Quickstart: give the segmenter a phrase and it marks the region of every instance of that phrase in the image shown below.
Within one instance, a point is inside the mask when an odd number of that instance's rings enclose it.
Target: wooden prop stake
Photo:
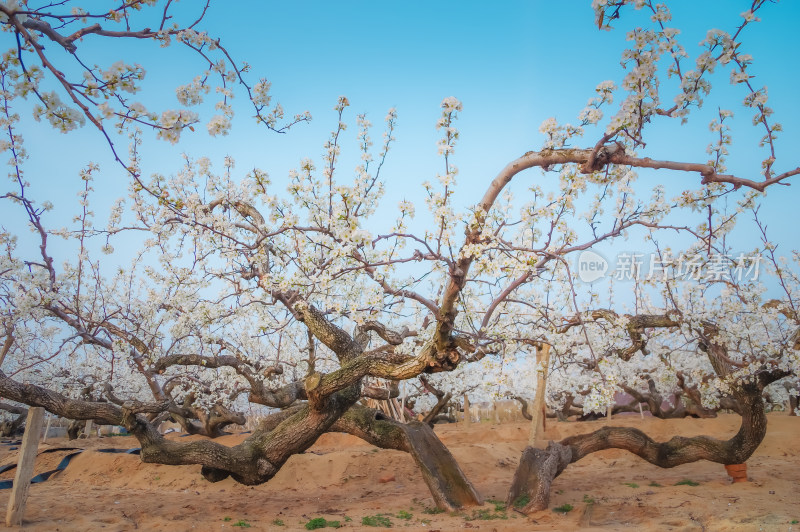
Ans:
[[[45,430],[42,438],[42,442],[45,443],[47,440],[49,431],[51,424],[52,419],[53,415],[47,417],[47,422]]]
[[[43,423],[44,409],[40,407],[31,407],[28,412],[25,429],[20,448],[17,467],[7,510],[6,525],[10,527],[21,525],[36,458],[38,450],[38,446]]]
[[[549,354],[551,346],[543,342],[541,347],[537,349],[536,354],[537,374],[537,383],[532,412],[531,428],[529,438],[529,447],[537,447],[537,441],[542,441],[545,429],[545,397],[547,373],[549,366]]]

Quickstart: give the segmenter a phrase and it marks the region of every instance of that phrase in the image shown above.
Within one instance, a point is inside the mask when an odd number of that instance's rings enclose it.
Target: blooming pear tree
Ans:
[[[69,51],[79,39],[131,37],[180,41],[205,59],[212,50],[224,56],[178,94],[186,105],[198,102],[212,78],[218,79],[222,114],[207,124],[211,134],[227,131],[226,92],[236,83],[248,90],[261,122],[276,130],[282,110],[267,111],[266,84],[251,89],[219,42],[192,28],[168,27],[168,1],[158,29],[109,31],[87,22],[90,14],[54,15],[57,5],[37,10],[3,4],[4,28],[20,37],[16,55],[36,54],[45,66],[38,73],[11,54],[4,59],[5,115],[14,189],[3,197],[21,208],[39,240],[40,257],[24,261],[14,250],[14,234],[4,233],[7,293],[17,293],[4,312],[11,366],[0,367],[0,397],[70,418],[124,426],[140,441],[143,462],[202,465],[202,476],[213,482],[229,477],[248,485],[268,482],[292,455],[308,449],[326,430],[345,430],[379,446],[410,452],[439,507],[449,509],[482,502],[480,495],[427,423],[401,423],[360,404],[361,398],[396,398],[398,386],[378,384],[459,371],[472,383],[482,363],[509,389],[517,385],[502,376],[500,357],[521,355],[541,341],[553,345],[566,392],[578,373],[595,372],[582,408],[594,411],[607,403],[618,383],[639,386],[624,365],[654,355],[708,405],[726,395],[735,398],[743,418],[741,431],[729,441],[681,437],[660,444],[636,430],[611,427],[524,452],[508,499],[529,494],[526,512],[547,507],[550,483],[569,464],[594,451],[612,447],[626,449],[663,468],[707,458],[725,464],[745,461],[764,437],[763,388],[796,373],[796,290],[789,287],[776,303],[765,301],[756,285],[700,283],[679,287],[668,278],[655,285],[659,304],[643,301],[633,314],[597,306],[595,293],[580,294],[569,259],[595,245],[638,234],[647,243],[676,232],[694,239],[686,253],[710,258],[739,215],[724,211],[727,200],[752,211],[766,189],[785,184],[800,171],[778,158],[780,124],[774,123],[766,92],[751,81],[751,59],[741,51],[739,37],[766,2],[755,1],[733,34],[712,29],[691,66],[665,6],[640,0],[594,3],[599,27],[626,17],[627,4],[650,13],[647,28],[632,29],[622,63],[626,71],[620,83],[601,82],[574,126],[549,119],[542,124],[543,145],[507,163],[468,208],[456,204],[459,99],[444,98],[438,122],[441,168],[434,181],[423,182],[427,211],[419,216],[413,203],[401,202],[392,220],[383,204],[386,159],[395,140],[396,110],[387,112],[383,140],[373,149],[371,124],[365,115],[356,115],[356,149],[361,159],[351,176],[343,175],[342,151],[350,118],[346,96],[335,104],[336,123],[319,160],[305,159],[290,174],[287,190],[279,190],[260,168],[241,175],[230,156],[220,163],[187,154],[176,173],[141,177],[139,126],[153,127],[168,141],[197,119],[191,114],[151,114],[120,95],[140,80],[138,67],[86,68],[85,82],[73,83],[49,65],[39,42],[45,37]],[[106,116],[133,133],[130,161],[123,163],[133,175],[129,196],[114,208],[107,227],[96,227],[84,211],[78,231],[48,231],[42,221],[43,210],[26,197],[22,146],[9,105],[20,91],[40,99],[38,114],[69,130],[84,117],[107,135],[99,116]],[[732,141],[728,111],[720,110],[711,125],[709,161],[672,161],[669,147],[646,145],[649,132],[661,121],[682,121],[711,98],[710,73],[726,68],[763,137],[764,159],[747,177],[727,173],[725,156]],[[228,447],[208,438],[184,443],[162,437],[156,423],[168,414],[212,437],[235,418],[235,403],[240,399],[278,409],[237,446]],[[88,258],[87,239],[115,239],[130,234],[145,235],[140,260],[109,279]],[[677,198],[669,198],[661,185],[643,195],[639,173],[669,169],[688,185]],[[53,233],[71,239],[81,252],[59,272],[46,245]],[[124,2],[118,10],[95,17],[129,27],[128,14],[153,2]],[[70,111],[35,82],[53,76],[78,110]],[[58,391],[33,368],[77,380],[75,390]],[[13,334],[49,329],[48,344],[21,345]],[[83,374],[92,376],[88,395],[76,389]],[[788,287],[791,274],[777,265],[774,274]],[[513,203],[522,188],[523,205]]]
[[[545,450],[529,447],[524,453],[509,495],[509,503],[527,495],[526,512],[546,508],[550,482],[571,463],[594,451],[611,448],[625,449],[662,468],[705,459],[728,465],[742,463],[753,454],[766,433],[765,396],[784,398],[797,380],[799,358],[796,268],[776,258],[775,244],[768,239],[752,194],[746,194],[732,214],[722,207],[710,209],[707,222],[690,230],[698,240],[678,257],[663,261],[662,274],[647,280],[655,295],[646,293],[636,299],[636,312],[623,314],[606,308],[598,308],[572,316],[562,315],[565,323],[540,332],[542,338],[562,348],[554,366],[574,366],[567,379],[551,379],[550,393],[559,393],[570,401],[557,407],[571,407],[575,394],[585,395],[583,410],[602,412],[613,406],[617,392],[628,392],[636,403],[646,403],[653,414],[662,417],[684,415],[710,416],[720,407],[736,411],[742,418],[740,431],[726,442],[705,437],[687,438],[679,436],[659,444],[637,429],[606,427],[594,433],[574,436],[550,444]],[[735,236],[735,221],[750,213],[763,236],[763,247],[746,257],[767,258],[758,279],[743,279],[742,269],[753,270],[752,259],[728,260],[725,269],[708,269],[721,256],[730,256],[726,242]],[[706,268],[702,275],[687,279],[678,266],[687,259]],[[658,388],[676,393],[675,405],[665,411]],[[767,283],[780,287],[781,297],[772,299],[765,298]],[[662,260],[669,254],[653,239],[655,251]],[[597,304],[593,294],[585,304]],[[563,370],[552,369],[557,378]]]
[[[646,306],[636,315],[621,315],[606,309],[592,311],[560,328],[565,333],[573,327],[581,327],[588,342],[574,342],[570,353],[577,361],[591,361],[597,372],[590,383],[577,384],[590,392],[584,401],[584,409],[600,411],[613,404],[616,391],[627,391],[638,401],[647,402],[654,414],[663,416],[691,408],[696,415],[709,415],[719,407],[732,409],[742,416],[741,429],[728,441],[702,437],[675,437],[667,442],[656,442],[637,429],[608,426],[590,434],[579,435],[550,443],[546,450],[527,448],[508,497],[511,502],[523,495],[531,497],[526,512],[547,507],[550,482],[570,464],[593,452],[610,448],[625,449],[660,467],[669,467],[704,459],[728,465],[744,463],[758,447],[766,432],[764,395],[777,383],[788,377],[796,381],[800,365],[797,337],[800,332],[800,322],[792,309],[797,307],[797,291],[791,274],[785,276],[781,268],[772,271],[786,291],[783,299],[764,300],[765,287],[758,283],[690,283],[686,286],[664,279],[664,307],[657,313]],[[655,381],[668,390],[677,388],[688,396],[690,404],[677,403],[670,412],[663,412]],[[646,398],[640,390],[645,375],[649,392]],[[569,379],[571,389],[581,379]],[[787,390],[782,385],[771,393]],[[577,352],[583,343],[583,357]]]

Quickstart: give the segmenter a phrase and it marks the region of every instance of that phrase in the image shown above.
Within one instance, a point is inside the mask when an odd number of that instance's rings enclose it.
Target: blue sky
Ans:
[[[211,140],[201,126],[175,147],[146,135],[144,170],[169,174],[180,166],[180,153],[209,156],[219,169],[224,155],[233,155],[242,174],[255,165],[268,171],[276,185],[282,188],[288,171],[303,157],[320,158],[326,137],[337,122],[332,108],[340,94],[350,99],[348,141],[345,145],[344,173],[355,165],[356,147],[355,115],[365,111],[376,126],[372,140],[380,142],[382,119],[390,106],[398,109],[397,141],[385,167],[388,208],[404,197],[419,203],[423,196],[420,184],[443,170],[436,152],[438,106],[445,96],[457,96],[465,106],[458,124],[462,136],[453,161],[460,169],[457,203],[467,207],[479,198],[489,181],[508,161],[542,145],[539,124],[549,116],[573,124],[598,82],[609,79],[619,82],[623,75],[619,60],[627,32],[644,15],[629,9],[614,31],[598,31],[589,1],[523,1],[494,4],[483,2],[277,2],[241,1],[213,4],[201,28],[218,37],[238,61],[247,61],[252,67],[251,82],[264,75],[273,83],[272,92],[289,113],[309,110],[315,118],[311,124],[300,125],[287,135],[276,135],[254,125],[241,92],[236,101],[237,116],[230,136]],[[91,126],[64,136],[42,124],[26,121],[23,129],[32,157],[27,169],[35,197],[57,203],[51,225],[67,224],[75,207],[79,168],[89,160],[100,163],[103,171],[95,186],[95,210],[102,221],[104,206],[123,193],[128,180],[110,158],[106,144]],[[800,142],[800,115],[795,95],[800,75],[800,38],[794,26],[800,18],[800,3],[787,1],[762,9],[762,21],[746,29],[741,50],[754,55],[755,82],[769,87],[770,102],[785,130],[778,143],[780,157],[789,166]],[[140,99],[153,109],[178,108],[173,88],[189,81],[203,68],[192,55],[176,46],[164,51],[150,43],[135,41],[112,43],[89,36],[78,47],[82,60],[106,67],[118,58],[141,63],[148,72]],[[672,3],[673,26],[682,29],[682,41],[693,59],[699,51],[697,44],[712,26],[732,31],[751,2],[718,1]],[[705,148],[712,138],[706,126],[716,106],[710,105],[685,125],[655,124],[644,154],[656,158],[705,162]],[[729,170],[753,179],[764,153],[754,146],[762,133],[749,126],[750,112],[741,111],[737,119]],[[797,185],[770,194],[768,215],[779,242],[797,248],[795,234],[778,226],[800,198]],[[728,71],[715,77],[715,92],[723,101],[722,106],[738,110],[744,91],[728,84]],[[639,186],[697,179],[663,172],[644,176]],[[180,13],[193,14],[197,2],[178,3]],[[518,181],[548,179],[535,170],[520,177]],[[3,213],[0,218],[7,226],[16,220]],[[593,145],[598,135],[590,133],[584,143]],[[5,32],[2,37],[10,47],[13,38]],[[212,114],[206,107],[201,116],[207,120]],[[125,153],[123,139],[117,145]]]

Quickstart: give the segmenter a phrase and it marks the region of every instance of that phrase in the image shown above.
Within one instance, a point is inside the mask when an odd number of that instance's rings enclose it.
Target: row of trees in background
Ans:
[[[530,496],[525,512],[546,508],[550,483],[569,464],[597,450],[621,447],[662,468],[704,459],[726,464],[743,463],[762,442],[766,428],[764,395],[780,404],[797,395],[798,347],[798,256],[784,264],[758,216],[767,188],[779,187],[800,172],[778,159],[775,124],[765,90],[752,84],[750,59],[739,47],[739,39],[765,3],[756,0],[732,33],[712,30],[692,65],[664,6],[644,2],[594,2],[599,26],[624,16],[628,3],[649,13],[648,26],[631,30],[621,83],[601,82],[575,125],[544,122],[542,147],[507,163],[469,207],[454,205],[460,101],[446,97],[439,119],[441,165],[436,182],[424,182],[428,212],[417,216],[415,205],[401,201],[392,220],[380,198],[398,113],[387,113],[383,141],[373,150],[371,123],[361,114],[356,120],[360,164],[352,177],[342,177],[341,159],[350,102],[342,96],[335,107],[337,123],[318,162],[306,160],[291,174],[288,190],[280,192],[258,168],[242,176],[228,158],[218,170],[208,159],[186,156],[175,174],[144,177],[143,127],[170,141],[199,119],[187,106],[200,102],[217,74],[224,113],[207,122],[211,135],[227,129],[233,111],[226,97],[237,87],[248,95],[260,122],[282,132],[283,109],[270,106],[266,80],[251,86],[219,41],[195,29],[203,18],[184,28],[170,26],[169,3],[159,9],[160,29],[132,30],[154,2],[129,0],[107,13],[66,12],[59,6],[0,5],[2,29],[17,38],[15,48],[4,56],[0,73],[4,148],[11,157],[11,185],[3,197],[33,231],[35,246],[20,244],[22,236],[4,228],[0,261],[0,299],[3,303],[0,397],[18,404],[42,407],[64,418],[123,426],[140,441],[143,462],[201,465],[204,478],[257,484],[269,481],[291,455],[304,451],[325,431],[346,431],[379,446],[411,453],[439,507],[449,509],[482,502],[479,494],[428,424],[452,397],[468,392],[532,396],[537,370],[547,371],[550,407],[561,412],[604,412],[622,390],[659,416],[708,415],[721,407],[742,415],[741,430],[728,441],[677,437],[660,444],[636,429],[610,427],[524,452],[509,497]],[[49,217],[50,204],[31,197],[25,169],[27,149],[18,133],[23,98],[39,100],[35,113],[67,132],[88,119],[100,132],[132,179],[127,199],[109,207],[109,224],[95,223],[91,189],[100,169],[87,165],[74,225],[60,230]],[[198,52],[209,68],[177,92],[184,109],[154,114],[129,99],[144,77],[141,66],[84,67],[84,80],[70,80],[41,43],[80,55],[81,40],[129,38],[180,42]],[[714,69],[728,69],[754,122],[763,132],[764,159],[750,178],[726,173],[725,158],[732,141],[731,112],[721,110],[712,122],[708,161],[672,161],[668,146],[644,146],[648,132],[661,121],[684,120],[711,96],[709,78]],[[665,265],[660,275],[636,283],[636,297],[602,296],[580,280],[573,261],[582,252],[622,237],[633,237]],[[244,423],[243,404],[268,406],[272,413],[240,444],[229,448],[214,441],[228,425]],[[397,419],[365,404],[401,397],[401,419],[409,396],[425,407],[425,396],[413,397],[415,382],[433,398],[425,422]],[[718,266],[718,258],[733,256],[729,244],[751,219],[763,237],[747,255]],[[140,237],[142,248],[130,265],[113,265],[97,256]],[[205,439],[183,442],[164,438],[156,427],[168,417]],[[650,180],[651,170],[670,171],[686,188],[674,198]],[[131,135],[130,160],[121,160],[108,121]],[[687,280],[677,268],[677,259],[693,262],[713,274]],[[548,368],[537,368],[532,353],[543,343],[553,346]],[[51,240],[63,236],[76,251],[75,256],[57,256]],[[676,232],[689,243],[677,250],[663,244]],[[753,275],[753,257],[763,258],[758,279]],[[61,94],[43,89],[56,80]],[[665,412],[662,399],[672,396],[672,408]],[[300,113],[284,127],[310,118]]]

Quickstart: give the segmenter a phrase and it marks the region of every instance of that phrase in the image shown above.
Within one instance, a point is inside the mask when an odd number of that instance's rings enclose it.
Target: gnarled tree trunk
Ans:
[[[521,406],[520,412],[523,418],[531,422],[533,418],[528,409],[528,403],[522,396],[514,395],[510,398],[519,402]]]
[[[141,461],[170,465],[203,464],[201,474],[212,482],[221,480],[230,476],[240,483],[248,485],[260,484],[270,480],[292,455],[307,450],[321,434],[329,430],[332,424],[359,399],[359,386],[352,386],[334,394],[316,407],[307,404],[294,411],[270,431],[259,429],[241,443],[233,447],[227,447],[210,440],[201,440],[185,443],[165,439],[149,424],[139,418],[126,420],[123,424],[142,444]]]
[[[210,440],[183,442],[166,439],[158,431],[140,412],[150,412],[150,406],[163,411],[163,405],[135,404],[122,407],[115,404],[71,399],[51,390],[31,384],[20,383],[8,377],[0,369],[0,395],[33,406],[41,406],[52,413],[65,418],[81,420],[94,420],[100,424],[121,425],[138,439],[142,448],[140,456],[143,462],[171,465],[199,464],[203,466],[202,473],[210,480],[220,480],[229,476],[243,484],[252,485],[264,483],[273,477],[291,455],[305,450],[358,400],[360,393],[359,382],[318,400],[315,404],[304,405],[271,431],[258,430],[238,445],[230,448]]]
[[[12,420],[0,422],[0,437],[13,437],[25,421],[27,416],[28,410],[25,408],[6,403],[0,402],[0,409],[16,415],[18,416]]]
[[[529,446],[523,451],[520,463],[515,473],[507,499],[507,506],[519,506],[525,496],[528,501],[521,510],[526,513],[533,511],[547,508],[549,504],[551,482],[572,462],[572,448],[557,443],[551,442],[544,450]]]
[[[71,420],[68,426],[67,430],[68,440],[76,440],[85,426],[85,420]]]
[[[322,424],[317,425],[315,430],[347,432],[379,447],[407,452],[414,458],[438,508],[450,511],[467,506],[483,504],[481,497],[466,477],[453,456],[426,423],[414,421],[406,424],[393,420],[380,411],[359,405],[352,405],[345,413],[325,430],[321,430]],[[257,432],[261,434],[271,434],[275,431],[287,431],[284,422],[293,418],[299,419],[301,424],[317,413],[307,405],[297,405],[268,416],[259,426]],[[248,479],[242,477],[240,473],[230,472],[222,468],[204,466],[202,470],[204,477],[213,482],[222,480],[230,474],[237,482],[248,483]],[[146,460],[143,455],[143,460],[164,463],[164,455],[154,455]],[[292,452],[300,452],[308,448],[310,444],[300,449],[295,444]]]
[[[705,436],[687,437],[676,436],[666,442],[656,442],[637,428],[605,427],[589,434],[571,436],[557,443],[551,442],[544,451],[527,447],[523,453],[507,500],[510,505],[524,496],[528,496],[528,502],[521,510],[526,513],[542,510],[548,508],[551,483],[568,465],[594,452],[613,448],[626,450],[659,467],[668,468],[701,460],[707,460],[726,465],[744,463],[760,445],[766,433],[767,420],[762,395],[763,387],[786,375],[785,371],[759,374],[757,382],[742,384],[735,394],[735,398],[742,408],[742,421],[739,431],[730,440],[719,440]]]
[[[475,488],[466,477],[453,456],[435,434],[433,430],[427,423],[414,421],[407,424],[400,423],[389,418],[379,411],[356,405],[334,424],[331,429],[349,433],[381,448],[392,449],[408,452],[414,459],[431,493],[438,508],[448,511],[453,511],[462,507],[482,504],[482,499]]]
[[[220,405],[215,405],[208,413],[199,408],[191,408],[185,409],[192,413],[197,420],[174,413],[170,416],[178,423],[179,423],[185,432],[192,435],[200,435],[215,438],[226,434],[224,429],[231,425],[244,425],[246,422],[246,417],[241,413],[233,411]]]

